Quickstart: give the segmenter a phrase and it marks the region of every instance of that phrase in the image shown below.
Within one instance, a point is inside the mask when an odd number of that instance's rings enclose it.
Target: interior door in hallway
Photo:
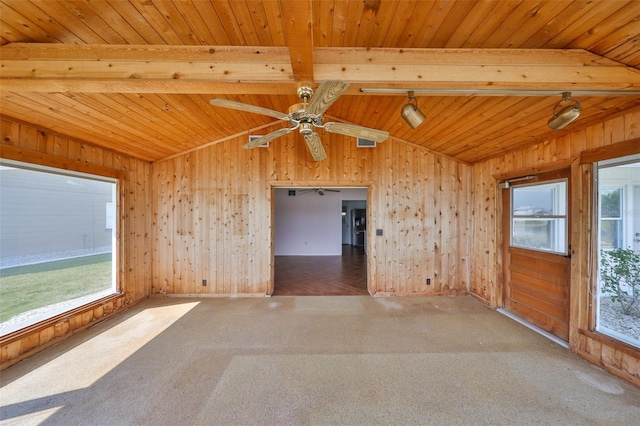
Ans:
[[[503,304],[505,309],[521,318],[566,341],[568,340],[570,264],[569,254],[570,246],[569,169],[513,182],[508,189],[503,190],[504,280]]]

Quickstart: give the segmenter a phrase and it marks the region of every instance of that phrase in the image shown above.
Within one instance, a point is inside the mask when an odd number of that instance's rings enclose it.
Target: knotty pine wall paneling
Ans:
[[[106,298],[58,317],[50,321],[45,321],[27,329],[3,336],[0,340],[0,368],[5,368],[87,327],[120,311],[130,304],[141,301],[151,294],[151,191],[150,181],[151,163],[122,155],[28,125],[7,119],[0,119],[0,156],[9,159],[105,176],[118,177],[119,229],[117,245],[119,249],[118,270],[118,282],[121,292],[119,296]]]
[[[374,149],[357,149],[355,139],[333,134],[321,134],[328,156],[326,161],[314,162],[299,134],[292,134],[271,142],[270,147],[245,150],[239,147],[246,142],[246,135],[180,156],[153,163],[154,188],[153,237],[153,294],[225,296],[230,295],[265,296],[273,291],[273,243],[272,190],[279,186],[368,186],[368,287],[371,294],[418,295],[467,294],[469,279],[469,241],[470,219],[469,202],[470,166],[401,141],[387,140]],[[375,236],[375,229],[383,229],[383,236]],[[425,286],[426,278],[431,278],[431,286]]]
[[[549,140],[508,153],[471,166],[471,191],[473,224],[471,232],[471,244],[470,293],[492,308],[502,306],[502,245],[501,216],[509,213],[501,211],[501,195],[497,185],[501,179],[522,176],[542,171],[557,170],[571,166],[572,170],[572,242],[570,306],[570,330],[569,343],[570,349],[585,358],[636,384],[640,384],[640,350],[620,343],[592,331],[591,290],[595,267],[591,255],[593,210],[591,206],[592,190],[590,167],[592,163],[616,152],[626,155],[640,151],[640,108],[634,108],[624,113],[582,130],[563,134],[557,138]]]

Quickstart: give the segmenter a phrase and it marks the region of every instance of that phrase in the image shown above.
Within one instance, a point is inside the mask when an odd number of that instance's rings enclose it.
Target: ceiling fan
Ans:
[[[325,195],[325,192],[341,192],[340,190],[323,188],[312,188],[308,189],[305,189],[299,190],[300,194],[305,193],[314,192],[321,196]]]
[[[253,149],[274,139],[288,134],[295,130],[299,131],[304,137],[309,150],[315,161],[321,161],[327,157],[324,148],[315,128],[321,128],[328,132],[366,139],[377,142],[382,142],[390,136],[387,131],[378,130],[347,123],[333,122],[323,123],[322,114],[349,88],[350,84],[339,80],[326,80],[320,84],[314,96],[313,89],[307,86],[302,86],[298,88],[297,92],[302,102],[291,106],[286,114],[281,112],[253,105],[221,98],[210,99],[210,105],[270,116],[290,123],[293,127],[279,129],[258,138],[242,146],[246,149]]]

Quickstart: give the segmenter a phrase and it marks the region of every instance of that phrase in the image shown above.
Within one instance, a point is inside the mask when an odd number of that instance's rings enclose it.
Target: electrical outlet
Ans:
[[[202,286],[207,286],[207,281],[208,280],[204,279],[202,281]]]
[[[426,284],[427,286],[431,285],[431,279],[429,278],[426,279]]]

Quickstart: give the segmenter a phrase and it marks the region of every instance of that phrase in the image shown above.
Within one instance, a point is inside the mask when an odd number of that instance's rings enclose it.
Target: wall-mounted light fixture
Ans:
[[[417,102],[413,91],[409,91],[408,94],[409,99],[408,103],[403,106],[401,110],[401,115],[404,120],[414,129],[418,127],[427,117],[418,109]],[[416,104],[411,103],[412,99]]]
[[[578,118],[581,112],[581,104],[575,99],[571,98],[571,92],[564,92],[562,100],[555,105],[552,118],[548,120],[548,125],[551,129],[558,130],[562,129]],[[566,106],[559,111],[557,110],[563,102],[571,102],[571,104]]]

